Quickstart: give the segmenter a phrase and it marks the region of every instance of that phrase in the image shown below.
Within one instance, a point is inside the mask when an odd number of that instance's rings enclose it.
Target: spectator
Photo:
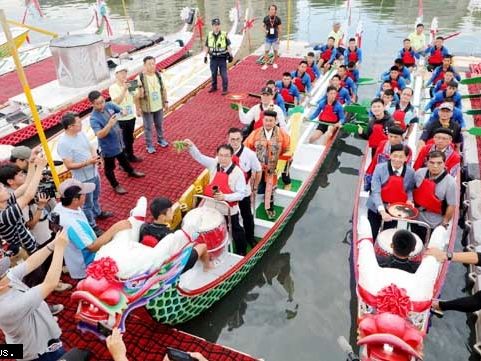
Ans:
[[[125,220],[117,222],[98,238],[97,238],[86,217],[82,209],[87,194],[93,192],[95,188],[95,184],[91,183],[83,183],[73,179],[69,179],[61,183],[59,188],[61,203],[56,206],[54,210],[59,216],[60,224],[66,232],[71,242],[66,249],[65,258],[65,263],[69,271],[70,275],[73,279],[81,279],[86,277],[85,271],[87,267],[94,259],[96,251],[105,244],[111,241],[117,232],[131,227],[129,222]]]
[[[101,236],[102,232],[98,227],[96,223],[96,219],[104,219],[112,216],[114,213],[107,211],[102,211],[99,201],[101,185],[98,169],[100,158],[96,151],[96,148],[91,145],[86,135],[82,130],[82,122],[77,113],[67,113],[62,118],[61,122],[65,131],[58,140],[57,151],[68,170],[70,170],[73,178],[81,182],[91,183],[95,184],[95,190],[87,195],[83,210],[92,228],[97,236]]]
[[[21,169],[26,172],[28,169],[28,160],[31,158],[32,152],[35,156],[40,150],[40,148],[34,148],[34,153],[29,147],[25,146],[17,146],[12,149],[10,158],[10,162],[15,164]]]
[[[88,97],[93,106],[93,110],[90,119],[90,124],[98,139],[101,152],[104,161],[105,173],[106,177],[116,193],[121,195],[127,193],[127,190],[120,185],[115,176],[115,160],[117,160],[123,169],[127,172],[130,177],[138,178],[145,177],[144,173],[137,171],[133,169],[124,152],[120,133],[120,129],[117,123],[117,116],[121,114],[121,109],[113,103],[106,103],[102,95],[97,91],[91,91]]]
[[[23,344],[23,360],[58,360],[65,352],[60,339],[61,331],[44,300],[55,288],[59,283],[62,267],[63,255],[68,243],[65,233],[58,233],[56,238],[45,247],[26,259],[26,261],[10,269],[10,259],[4,256],[0,261],[0,328],[5,334],[6,344]],[[53,251],[53,257],[52,262],[44,281],[31,289],[22,282],[23,278],[41,265]],[[2,189],[2,197],[6,196],[6,190]],[[11,213],[15,212],[13,205]],[[18,208],[15,213],[20,214]]]

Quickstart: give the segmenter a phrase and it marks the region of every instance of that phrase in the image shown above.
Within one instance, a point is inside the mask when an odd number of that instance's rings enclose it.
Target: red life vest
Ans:
[[[439,80],[443,80],[443,84],[442,85],[441,90],[445,90],[447,88],[447,84],[444,82],[444,78],[445,72],[443,68],[439,73],[437,77],[436,77],[433,81],[434,86]]]
[[[413,167],[416,170],[422,168],[425,164],[428,156],[431,151],[435,150],[435,145],[431,144],[426,144],[420,151],[415,163]],[[460,164],[461,158],[459,154],[452,145],[448,146],[453,150],[445,162],[445,167],[449,173],[452,168]]]
[[[351,51],[348,47],[348,62],[352,62],[357,63],[358,59],[357,48],[358,50],[357,46],[354,51]]]
[[[338,116],[334,111],[335,102],[332,104],[328,104],[326,101],[326,104],[324,108],[319,115],[318,119],[323,122],[332,123],[337,123],[339,120]]]
[[[443,56],[442,51],[443,47],[439,48],[441,49],[435,49],[431,56],[429,58],[428,63],[432,65],[435,65],[442,64],[443,60]]]
[[[333,49],[335,48],[331,48],[327,47],[325,51],[320,54],[321,58],[325,61],[323,62],[328,62],[332,55]]]
[[[396,79],[389,78],[390,82],[392,88],[394,92],[399,92],[398,80]]]
[[[402,174],[400,176],[394,175],[394,171],[392,167],[390,161],[388,165],[389,176],[388,180],[381,188],[381,198],[384,203],[396,203],[400,202],[405,203],[408,199],[407,193],[404,188],[404,182],[403,182],[407,167],[406,164],[403,168]]]
[[[253,128],[254,130],[259,128],[263,126],[264,112],[263,105],[261,104],[263,103],[259,104],[260,110],[260,114],[259,118],[255,121],[254,122]]]
[[[214,177],[210,183],[205,187],[204,191],[204,195],[211,197],[215,196],[214,195],[214,189],[213,191],[214,186],[218,186],[218,190],[224,194],[231,194],[234,192],[230,188],[228,182],[229,175],[230,175],[236,166],[235,164],[232,164],[227,170],[226,172],[221,171],[219,164],[217,167],[217,171]],[[231,207],[237,205],[237,202],[227,202]]]
[[[443,80],[441,84],[440,89],[441,90],[443,91],[447,89],[447,83]]]
[[[404,65],[409,66],[407,67],[415,65],[415,59],[411,52],[411,48],[408,50],[403,49],[402,59],[404,63]]]
[[[446,209],[446,202],[438,199],[435,193],[436,185],[442,181],[446,177],[447,173],[445,170],[436,180],[429,180],[429,171],[426,171],[426,175],[420,186],[414,189],[413,194],[414,202],[417,207],[421,207],[431,212],[439,214],[444,214]]]
[[[297,87],[300,92],[305,92],[305,86],[302,81],[302,78],[298,76],[298,72],[296,70],[295,75],[296,75],[293,80],[294,83]]]
[[[280,91],[280,93],[285,102],[290,103],[294,103],[294,96],[290,94],[290,86],[286,88],[283,84],[282,87]]]
[[[396,110],[393,112],[392,117],[395,122],[399,124],[400,127],[404,130],[406,130],[407,126],[405,122],[405,118],[407,110],[410,106],[410,104],[408,104],[408,105],[404,110],[400,108],[400,106],[397,102],[396,105]]]
[[[390,158],[390,145],[388,140],[384,140],[380,142],[378,146],[375,154],[372,158],[371,162],[366,171],[366,174],[373,174],[376,166],[389,160]]]
[[[309,64],[306,70],[306,72],[309,76],[312,83],[316,78],[316,76],[313,70],[312,66],[309,66]]]
[[[346,70],[346,76],[350,78],[355,82],[355,80],[354,75],[352,71]]]
[[[232,156],[232,162],[241,169],[244,174],[246,181],[249,181],[250,178],[252,173],[250,169],[247,173],[241,166],[240,163],[240,157],[242,154],[244,150],[244,145],[242,144],[239,151],[235,154]]]
[[[370,136],[369,135],[368,143],[369,147],[373,148],[377,148],[380,142],[384,140],[387,140],[388,138],[384,131],[384,124],[382,123],[375,123],[372,128],[372,132]]]
[[[344,98],[341,98],[340,94],[340,90],[343,88],[338,89],[338,91],[336,97],[336,101],[338,101],[341,105],[345,103]]]

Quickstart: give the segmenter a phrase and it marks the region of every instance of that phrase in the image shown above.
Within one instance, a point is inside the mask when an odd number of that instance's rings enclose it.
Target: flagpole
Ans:
[[[130,38],[132,39],[131,29],[130,27],[129,18],[127,12],[126,6],[125,4],[125,0],[122,0],[122,4],[124,12],[124,16],[126,17],[128,30]]]
[[[291,22],[291,0],[288,0],[287,19],[287,50],[289,51],[290,44],[290,40]]]
[[[11,53],[13,59],[16,67],[16,71],[29,105],[32,114],[33,120],[49,165],[55,185],[58,189],[60,183],[59,179],[47,141],[36,106],[33,99],[31,91],[25,73],[18,55],[18,52],[5,16],[4,10],[0,8],[0,22],[6,37]]]

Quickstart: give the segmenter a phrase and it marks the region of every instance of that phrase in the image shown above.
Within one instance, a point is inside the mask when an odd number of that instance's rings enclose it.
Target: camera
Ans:
[[[38,201],[38,194],[42,193],[44,194],[49,198],[56,198],[56,187],[52,177],[51,171],[47,169],[42,172],[42,178],[39,184],[37,192],[37,196],[35,198],[36,201]]]
[[[139,86],[138,81],[139,80],[136,79],[132,80],[128,82],[129,84],[128,91],[131,92],[135,91]]]
[[[55,212],[51,212],[49,216],[49,227],[52,232],[56,233],[62,230],[63,228],[60,224],[60,216],[59,214]]]

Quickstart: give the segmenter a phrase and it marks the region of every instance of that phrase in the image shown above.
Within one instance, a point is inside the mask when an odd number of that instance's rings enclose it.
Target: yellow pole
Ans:
[[[51,36],[54,38],[58,38],[58,34],[54,32],[49,31],[41,28],[29,25],[24,24],[13,20],[8,19],[5,21],[9,24],[14,25],[20,27],[26,28],[33,31],[46,35]]]
[[[132,39],[131,29],[130,27],[129,18],[127,12],[126,6],[125,4],[125,0],[122,0],[122,4],[124,12],[124,16],[126,17],[127,25],[130,38]]]
[[[52,174],[53,179],[58,189],[60,183],[59,178],[54,165],[53,160],[41,123],[40,117],[33,99],[31,91],[23,68],[18,55],[18,52],[5,16],[4,10],[0,8],[0,22],[4,32],[16,67],[16,71],[31,110],[33,119],[44,151]]]
[[[288,0],[287,18],[287,49],[289,52],[290,41],[291,15],[291,0]]]

